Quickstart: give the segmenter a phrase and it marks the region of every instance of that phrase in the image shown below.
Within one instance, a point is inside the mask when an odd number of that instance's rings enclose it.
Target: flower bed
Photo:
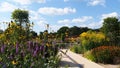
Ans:
[[[57,54],[58,50],[56,46],[48,43],[42,43],[27,41],[29,42],[24,43],[20,44],[22,43],[17,43],[14,45],[0,44],[0,68],[2,67],[13,68],[17,67],[18,68],[36,68],[38,67],[45,68],[49,67],[54,68],[58,67],[58,63],[60,59],[59,60],[59,56],[57,56]]]
[[[95,48],[90,51],[86,52],[84,55],[85,57],[96,62],[105,63],[117,63],[115,62],[119,63],[120,63],[120,62],[114,61],[116,58],[120,58],[120,47],[118,46],[102,46]]]

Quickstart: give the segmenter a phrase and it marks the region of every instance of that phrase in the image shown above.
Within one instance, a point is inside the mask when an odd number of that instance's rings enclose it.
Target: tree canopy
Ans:
[[[118,43],[120,39],[120,25],[119,27],[120,22],[119,19],[118,19],[115,17],[109,17],[105,19],[104,18],[103,27],[102,25],[102,30],[105,34],[106,36],[110,38],[111,45],[113,45],[114,43],[114,45],[118,44]]]
[[[28,11],[19,9],[17,9],[12,12],[12,16],[11,16],[14,21],[19,23],[20,27],[23,23],[24,25],[24,22],[27,23],[29,22],[29,15]]]

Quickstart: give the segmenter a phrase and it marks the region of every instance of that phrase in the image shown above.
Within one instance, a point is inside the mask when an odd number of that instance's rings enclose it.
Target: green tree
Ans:
[[[65,34],[61,34],[61,39],[63,43],[65,40]]]
[[[80,32],[80,28],[76,26],[74,26],[69,29],[70,33],[70,36],[79,36]]]
[[[60,28],[57,32],[59,35],[64,34],[70,29],[66,26],[64,26]]]
[[[13,20],[19,24],[20,26],[24,26],[25,23],[25,26],[28,22],[29,24],[29,15],[28,11],[19,9],[16,9],[12,12],[12,16],[11,16]]]
[[[115,17],[109,17],[105,19],[104,18],[103,27],[102,25],[102,30],[109,39],[110,37],[110,44],[113,45],[119,45],[120,35],[120,25],[119,27],[120,21]]]
[[[29,16],[29,12],[28,11],[19,9],[15,9],[12,13],[12,16],[11,16],[15,23],[17,23],[17,25],[19,25],[22,30],[23,27],[26,31],[26,36],[28,40],[29,38],[30,29]],[[20,34],[21,36],[21,31]]]

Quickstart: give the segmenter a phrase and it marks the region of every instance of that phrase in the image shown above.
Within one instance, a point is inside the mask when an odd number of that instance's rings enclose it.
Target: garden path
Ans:
[[[60,66],[61,68],[65,68],[65,67],[73,68],[74,67],[74,68],[105,68],[93,62],[92,62],[90,60],[88,60],[80,55],[80,54],[76,54],[76,53],[74,53],[69,50],[66,52],[66,49],[60,49],[60,51],[59,54],[61,54],[62,55],[61,62],[60,62]],[[66,52],[66,53],[65,52]]]

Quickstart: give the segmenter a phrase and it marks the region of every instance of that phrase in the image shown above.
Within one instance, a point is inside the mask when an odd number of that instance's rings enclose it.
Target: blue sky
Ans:
[[[0,0],[0,29],[5,29],[7,26],[7,24],[3,24],[3,22],[9,22],[13,19],[11,19],[11,14],[14,10],[19,8],[20,9],[28,10],[30,15],[30,22],[34,22],[34,25],[33,30],[37,32],[38,34],[40,31],[44,31],[46,28],[46,24],[49,24],[49,31],[57,31],[60,27],[65,26],[71,27],[74,26],[83,27],[96,28],[100,28],[102,25],[103,19],[107,17],[113,17],[111,16],[118,17],[119,17],[120,11],[120,0]]]

